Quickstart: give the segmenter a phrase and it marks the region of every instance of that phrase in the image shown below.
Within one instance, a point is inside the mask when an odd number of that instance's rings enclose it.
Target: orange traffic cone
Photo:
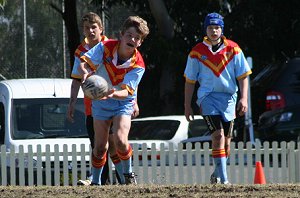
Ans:
[[[257,161],[256,163],[255,176],[254,180],[254,184],[266,184],[266,181],[262,165],[260,161]]]

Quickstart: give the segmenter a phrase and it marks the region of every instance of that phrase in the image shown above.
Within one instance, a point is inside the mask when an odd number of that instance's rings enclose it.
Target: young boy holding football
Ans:
[[[125,21],[122,27],[119,40],[110,40],[102,42],[98,44],[80,58],[82,62],[79,68],[83,81],[90,75],[95,73],[105,78],[113,87],[107,96],[99,100],[92,100],[92,111],[94,119],[95,141],[95,146],[93,150],[92,161],[92,165],[101,175],[106,159],[106,154],[108,147],[108,140],[110,127],[112,123],[112,130],[114,133],[114,140],[116,147],[117,154],[121,160],[126,184],[136,184],[136,178],[131,166],[132,149],[128,141],[128,135],[131,124],[131,116],[134,110],[135,100],[137,93],[137,87],[145,71],[145,67],[143,59],[140,53],[137,49],[149,33],[149,29],[146,21],[138,16],[130,16]]]
[[[80,64],[80,57],[89,50],[100,42],[102,42],[109,39],[106,36],[102,35],[103,29],[101,18],[97,14],[92,12],[89,12],[83,16],[81,21],[82,23],[83,33],[85,38],[75,51],[74,58],[74,64],[71,75],[72,80],[70,100],[69,103],[67,115],[67,119],[71,122],[74,122],[74,111],[80,86],[81,86],[81,77],[78,73],[77,69]],[[94,133],[92,111],[91,107],[92,101],[88,98],[84,96],[84,103],[86,118],[86,126],[92,149],[94,148]],[[124,183],[125,181],[122,170],[122,166],[114,148],[113,135],[110,135],[109,139],[110,144],[109,146],[111,158],[114,164],[117,171],[117,175],[119,176],[119,183]],[[108,178],[108,165],[106,162],[104,173],[101,178],[97,171],[91,170],[92,174],[93,181],[87,180],[86,181],[80,180],[78,184],[89,185],[90,183],[95,184],[101,183],[95,181],[101,179],[103,185]],[[137,104],[134,110],[138,109]]]

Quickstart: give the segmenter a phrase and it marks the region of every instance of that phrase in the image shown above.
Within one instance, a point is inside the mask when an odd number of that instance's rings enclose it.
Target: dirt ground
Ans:
[[[58,197],[71,198],[79,197],[90,198],[96,197],[113,198],[128,198],[135,197],[158,198],[168,197],[168,198],[213,197],[287,197],[300,197],[300,184],[278,184],[256,185],[154,185],[148,184],[150,185],[124,186],[118,186],[114,185],[106,186],[85,186],[55,187],[42,186],[34,187],[4,186],[0,186],[0,197],[16,197],[20,198],[27,197],[37,198],[46,197],[53,197],[60,198]]]

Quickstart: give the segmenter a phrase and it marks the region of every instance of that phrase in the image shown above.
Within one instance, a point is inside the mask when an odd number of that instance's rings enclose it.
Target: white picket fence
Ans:
[[[89,158],[90,154],[90,150],[86,151],[83,144],[79,149],[73,144],[70,153],[66,145],[64,145],[62,152],[59,152],[58,144],[54,146],[54,152],[50,152],[50,145],[45,145],[45,152],[42,152],[42,146],[38,145],[34,153],[32,146],[28,147],[26,154],[22,145],[17,149],[15,148],[10,148],[10,152],[6,152],[6,147],[2,144],[0,158],[1,162],[0,185],[61,185],[65,186],[72,185],[77,185],[78,179],[86,179],[90,168]],[[208,143],[204,143],[203,147],[197,142],[192,149],[192,144],[188,143],[183,150],[183,144],[179,144],[177,150],[174,149],[174,145],[170,144],[168,150],[161,144],[159,151],[156,151],[154,143],[149,151],[145,143],[140,150],[138,144],[133,144],[133,170],[138,176],[138,184],[208,184],[210,179],[210,175],[213,170],[213,161],[211,155],[211,150]],[[253,184],[255,171],[255,164],[258,160],[262,162],[267,183],[295,183],[300,182],[300,154],[299,150],[300,144],[281,142],[279,145],[276,141],[270,144],[266,141],[262,146],[258,142],[253,146],[250,142],[244,145],[241,141],[237,144],[231,144],[231,153],[227,166],[229,181],[234,184]],[[113,166],[109,158],[110,177],[111,181],[115,180]]]

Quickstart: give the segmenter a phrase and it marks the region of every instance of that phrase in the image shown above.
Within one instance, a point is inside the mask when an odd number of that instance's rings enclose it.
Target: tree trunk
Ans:
[[[160,91],[159,96],[160,94],[161,107],[160,111],[161,115],[173,113],[176,107],[175,102],[173,97],[176,90],[176,79],[173,66],[167,59],[169,58],[169,53],[166,53],[165,61],[160,62],[159,69],[161,70],[160,83]],[[155,19],[157,26],[161,35],[165,39],[160,42],[170,42],[166,40],[171,40],[174,36],[174,21],[170,16],[165,5],[163,0],[148,0],[150,8],[152,14]],[[164,51],[168,52],[172,49],[169,44],[161,45],[165,47]]]
[[[77,47],[80,43],[80,35],[78,30],[76,5],[76,1],[72,0],[64,0],[65,11],[64,11],[63,15],[63,19],[64,19],[67,32],[68,40],[67,44],[68,44],[69,53],[71,70],[72,72],[72,68],[74,63],[74,54]]]
[[[161,35],[168,39],[172,39],[174,36],[174,22],[172,18],[170,17],[163,1],[164,0],[148,0],[148,1],[150,8],[152,14],[155,19],[156,22]]]

